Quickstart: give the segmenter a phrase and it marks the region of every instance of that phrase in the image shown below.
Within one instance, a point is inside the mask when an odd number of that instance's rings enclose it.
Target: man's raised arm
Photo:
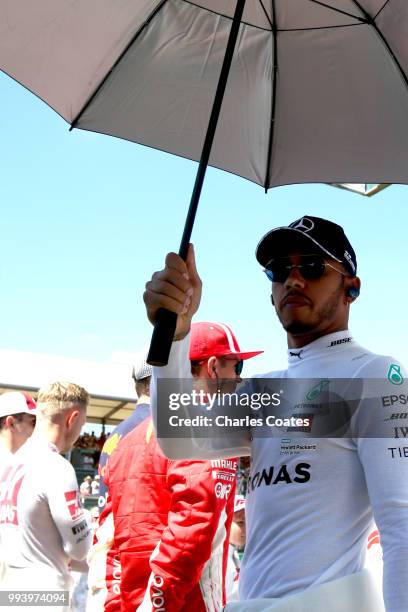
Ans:
[[[193,389],[193,385],[189,355],[189,333],[193,316],[198,310],[201,298],[202,284],[196,268],[193,245],[190,245],[186,263],[176,253],[169,253],[166,258],[164,269],[153,274],[152,278],[146,285],[144,300],[149,320],[154,325],[159,308],[164,308],[177,313],[177,325],[167,367],[154,367],[151,385],[151,408],[158,441],[165,455],[172,459],[207,459],[249,455],[249,431],[244,431],[232,434],[227,431],[217,433],[217,435],[204,438],[195,437],[194,427],[190,427],[190,437],[165,437],[160,430],[159,423],[163,410],[168,410],[168,401],[163,404],[160,383],[164,379],[171,380],[171,392],[180,394]],[[193,417],[205,412],[205,408],[195,406],[187,415]]]

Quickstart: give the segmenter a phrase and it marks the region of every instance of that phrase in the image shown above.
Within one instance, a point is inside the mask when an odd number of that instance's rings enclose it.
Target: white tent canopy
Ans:
[[[50,355],[16,351],[14,350],[0,349],[0,393],[9,390],[29,391],[35,397],[39,388],[51,382],[58,380],[66,380],[83,386],[91,395],[87,421],[95,423],[116,424],[129,416],[133,411],[136,399],[134,385],[131,375],[132,363],[98,362]]]

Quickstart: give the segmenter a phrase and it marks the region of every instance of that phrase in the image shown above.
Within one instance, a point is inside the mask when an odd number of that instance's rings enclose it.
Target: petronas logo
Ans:
[[[318,384],[311,388],[307,394],[306,395],[306,399],[310,401],[312,401],[318,397],[329,383],[330,381],[326,379],[322,379]]]
[[[400,366],[396,364],[391,364],[389,368],[387,377],[390,383],[394,384],[395,385],[400,385],[404,382],[404,378],[400,370]]]

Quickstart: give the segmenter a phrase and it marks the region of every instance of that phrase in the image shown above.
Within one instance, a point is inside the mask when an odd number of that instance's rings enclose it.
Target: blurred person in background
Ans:
[[[233,458],[219,461],[169,461],[161,451],[154,434],[150,416],[128,434],[109,461],[105,474],[114,516],[114,537],[115,563],[111,588],[115,595],[105,609],[125,612],[164,609],[168,612],[192,611],[199,612],[221,610],[225,602],[225,576],[236,483],[237,460]],[[242,352],[231,329],[223,323],[206,322],[193,324],[190,347],[190,361],[196,389],[207,393],[219,389],[233,390],[239,382],[244,360],[254,357],[262,351]]]
[[[117,580],[118,570],[117,551],[112,547],[114,534],[112,507],[108,494],[108,488],[104,479],[105,472],[112,457],[119,445],[133,429],[150,415],[150,382],[152,370],[151,366],[146,363],[145,357],[141,357],[134,365],[132,369],[132,378],[134,382],[137,400],[134,410],[131,415],[114,429],[103,445],[98,468],[99,476],[99,495],[98,506],[100,515],[94,532],[93,545],[88,556],[89,571],[88,582],[89,589],[87,609],[91,612],[95,612],[99,610],[120,610],[120,593]]]
[[[15,453],[17,452],[33,433],[36,420],[36,403],[30,395],[14,391],[3,393],[0,397],[0,470],[11,457]]]
[[[83,481],[80,486],[80,492],[81,496],[86,496],[90,495],[92,490],[91,487],[92,482],[92,478],[90,475],[86,475],[88,476],[85,476]]]
[[[150,380],[152,369],[150,365],[146,363],[144,355],[133,365],[132,372],[132,378],[134,382],[137,399],[134,411],[129,417],[117,425],[106,440],[103,446],[99,461],[98,472],[100,479],[100,496],[98,505],[101,512],[105,505],[107,497],[107,488],[104,479],[105,470],[111,456],[115,451],[118,445],[130,431],[150,414]]]
[[[5,469],[7,464],[11,460],[15,453],[21,449],[33,432],[36,420],[36,407],[35,402],[29,394],[14,392],[4,392],[0,397],[0,473]],[[0,536],[0,583],[4,578],[6,569],[5,558],[5,553],[2,551],[1,538]]]
[[[239,599],[238,590],[238,584],[241,561],[245,547],[246,539],[245,501],[244,495],[235,495],[234,510],[230,533],[228,559],[226,582],[226,594],[227,602],[231,601],[235,601]]]
[[[89,395],[81,386],[67,382],[56,382],[40,390],[37,401],[37,422],[32,436],[18,455],[2,474],[0,484],[0,533],[4,548],[7,552],[7,572],[1,586],[2,590],[42,590],[69,591],[72,583],[69,567],[70,559],[80,561],[85,558],[89,548],[91,535],[90,526],[80,502],[77,480],[73,467],[60,453],[68,452],[78,437],[85,422]],[[66,601],[61,599],[55,610],[67,610]]]
[[[99,495],[100,485],[100,478],[99,474],[96,474],[91,484],[91,494],[94,495]]]

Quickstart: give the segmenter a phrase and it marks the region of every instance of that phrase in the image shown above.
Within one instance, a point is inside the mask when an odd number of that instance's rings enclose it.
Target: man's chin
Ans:
[[[298,320],[293,320],[289,322],[281,321],[281,322],[286,332],[292,335],[300,335],[311,331],[316,327],[309,322],[305,322]]]

